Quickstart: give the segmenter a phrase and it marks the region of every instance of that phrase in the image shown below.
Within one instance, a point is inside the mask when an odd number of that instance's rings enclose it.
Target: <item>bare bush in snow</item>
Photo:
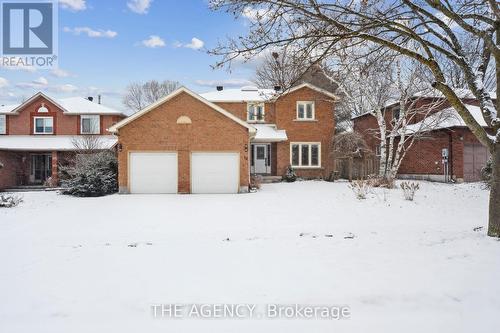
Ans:
[[[402,182],[400,185],[403,191],[405,200],[413,201],[416,191],[419,190],[419,184],[414,182]]]
[[[361,200],[366,198],[371,189],[370,181],[366,180],[356,180],[349,184],[349,188],[353,191],[357,199]]]

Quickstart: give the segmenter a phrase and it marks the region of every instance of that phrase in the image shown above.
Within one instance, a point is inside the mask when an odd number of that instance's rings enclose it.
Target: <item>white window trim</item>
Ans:
[[[1,115],[0,113],[0,119],[3,119],[3,122],[2,120],[4,127],[3,125],[3,129],[4,130],[0,129],[0,135],[5,135],[7,130],[7,116],[5,115]]]
[[[290,142],[290,164],[292,168],[299,169],[317,169],[322,167],[321,154],[321,142]],[[318,147],[318,165],[316,166],[306,165],[302,165],[302,145],[308,145],[309,147],[309,163],[311,162],[312,154],[311,155],[312,145],[317,145]],[[293,145],[299,145],[299,165],[293,165],[293,158],[292,149]]]
[[[100,131],[101,126],[100,121],[101,121],[100,116],[101,115],[81,115],[80,118],[80,134],[97,135],[101,134]],[[83,119],[94,119],[92,118],[97,118],[98,120],[97,127],[97,131],[94,133],[88,133],[83,131]]]
[[[265,103],[261,102],[247,102],[247,122],[256,123],[261,123],[265,122],[265,108]],[[252,119],[250,119],[250,111],[249,113],[250,106],[262,106],[262,116],[264,119],[260,120]]]
[[[50,135],[54,134],[54,117],[49,117],[35,116],[33,120],[33,133],[37,135]],[[52,119],[52,130],[50,133],[46,132],[37,132],[36,129],[36,120],[38,119]],[[45,129],[45,126],[44,127]]]
[[[299,121],[314,121],[316,120],[315,113],[315,102],[313,101],[297,101],[296,104],[296,120]],[[306,108],[306,104],[312,104],[312,118],[299,118],[299,105],[300,105],[303,104],[304,106],[304,114],[306,117],[307,113]]]

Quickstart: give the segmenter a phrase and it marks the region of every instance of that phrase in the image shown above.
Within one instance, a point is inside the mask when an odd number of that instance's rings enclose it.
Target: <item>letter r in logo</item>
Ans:
[[[18,3],[2,3],[2,22],[3,54],[52,54],[53,50],[53,18],[52,3]]]

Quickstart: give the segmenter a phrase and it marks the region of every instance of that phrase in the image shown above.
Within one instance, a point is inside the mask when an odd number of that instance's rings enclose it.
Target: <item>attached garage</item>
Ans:
[[[213,152],[193,152],[191,155],[191,193],[238,193],[239,189],[239,182],[240,158],[239,153]]]
[[[129,171],[130,193],[156,193],[160,194],[177,193],[178,187],[178,162],[177,153],[173,152],[130,152],[129,157]]]
[[[464,154],[463,158],[464,164],[464,181],[468,182],[479,181],[481,180],[481,170],[486,164],[488,157],[488,151],[486,147],[479,143],[474,143],[472,144],[464,144]]]
[[[248,192],[250,182],[249,157],[250,140],[256,134],[256,128],[186,88],[182,87],[155,103],[110,127],[109,131],[118,136],[117,150],[118,154],[118,177],[120,193],[231,193]]]

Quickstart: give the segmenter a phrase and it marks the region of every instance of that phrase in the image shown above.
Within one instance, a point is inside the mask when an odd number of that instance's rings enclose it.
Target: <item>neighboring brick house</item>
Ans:
[[[111,127],[110,130],[118,135],[119,177],[120,192],[125,193],[234,193],[247,191],[251,174],[282,176],[291,164],[301,177],[318,178],[329,176],[333,165],[330,147],[334,130],[334,102],[336,98],[333,94],[310,84],[302,84],[285,92],[278,93],[271,89],[259,89],[252,87],[225,90],[220,86],[216,91],[199,95],[185,88],[181,88],[154,104]]]
[[[467,182],[480,180],[480,171],[489,157],[487,148],[482,145],[467,127],[461,118],[448,102],[438,95],[431,96],[427,95],[416,95],[414,99],[414,108],[423,108],[428,105],[432,105],[432,110],[425,119],[422,115],[413,118],[408,128],[409,131],[417,131],[425,128],[425,133],[415,140],[414,144],[407,152],[398,171],[398,177],[439,181],[448,181]],[[354,131],[362,134],[369,147],[379,156],[380,151],[379,147],[380,143],[376,134],[378,127],[376,119],[372,114],[368,113],[352,118]],[[472,98],[469,91],[460,91],[459,95],[471,113],[482,126],[486,126],[476,99]],[[385,120],[388,125],[399,113],[399,103],[389,103],[385,109]]]
[[[0,172],[0,189],[26,185],[43,185],[49,177],[57,184],[58,178],[58,163],[66,156],[75,150],[74,141],[89,135],[96,135],[101,136],[99,143],[103,149],[112,147],[116,143],[117,139],[105,130],[125,117],[121,112],[81,97],[58,99],[50,97],[43,93],[39,92],[21,104],[0,106],[0,162],[4,165]]]

